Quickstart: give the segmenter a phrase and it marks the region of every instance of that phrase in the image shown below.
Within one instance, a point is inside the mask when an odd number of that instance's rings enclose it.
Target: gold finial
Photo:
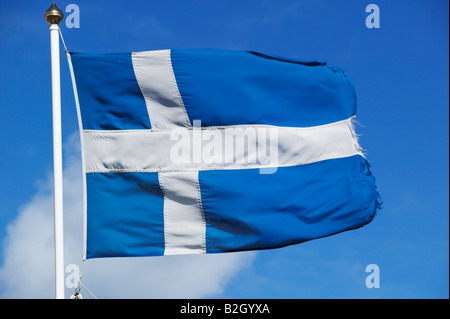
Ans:
[[[53,2],[49,9],[48,8],[44,15],[45,18],[49,24],[59,24],[62,20],[64,16],[63,12],[58,8],[54,2]]]

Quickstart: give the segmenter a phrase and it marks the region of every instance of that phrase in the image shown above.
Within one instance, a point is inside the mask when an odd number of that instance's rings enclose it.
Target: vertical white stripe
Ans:
[[[205,238],[205,224],[201,204],[201,197],[198,179],[198,172],[181,172],[159,173],[159,183],[164,195],[164,221],[165,255],[202,253],[206,253]],[[159,51],[132,52],[132,62],[137,81],[145,100],[152,129],[171,129],[183,127],[191,127],[190,122],[181,97],[172,68],[170,50],[157,50]]]
[[[145,100],[152,128],[164,128],[189,127],[190,123],[180,95],[172,67],[170,54],[170,50],[158,50],[156,51],[132,52],[132,61],[135,74],[137,81]]]
[[[164,195],[164,220],[165,250],[164,255],[185,254],[200,254],[206,252],[205,233],[205,222],[202,208],[198,178],[198,172],[170,172],[168,173],[159,173],[159,182]]]
[[[178,172],[158,173],[159,183],[164,195],[164,221],[165,255],[206,253],[205,236],[205,224],[201,201],[197,170],[192,172]],[[191,127],[190,122],[178,89],[171,62],[170,50],[157,50],[159,51],[132,52],[132,59],[133,67],[138,84],[145,100],[152,129],[173,129],[183,127]]]

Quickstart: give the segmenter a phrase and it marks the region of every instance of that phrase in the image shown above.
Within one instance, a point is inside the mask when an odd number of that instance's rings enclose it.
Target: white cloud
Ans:
[[[81,262],[82,254],[82,196],[81,167],[79,152],[79,140],[77,134],[73,134],[65,144],[64,195],[64,228],[65,264],[77,264],[83,274],[82,282],[99,298],[201,298],[220,295],[231,278],[242,268],[251,264],[255,253],[239,253],[158,257],[94,259]],[[53,214],[52,180],[49,176],[39,187],[37,194],[20,210],[15,220],[8,225],[6,238],[3,244],[4,252],[4,263],[0,268],[0,298],[54,298]],[[66,289],[66,297],[73,293],[74,289]],[[82,290],[83,297],[89,297],[88,293]]]

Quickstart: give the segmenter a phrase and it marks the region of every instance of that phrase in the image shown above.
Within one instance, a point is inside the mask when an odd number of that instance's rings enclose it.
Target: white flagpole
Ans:
[[[54,184],[54,220],[55,242],[55,277],[56,299],[64,299],[64,255],[63,232],[63,186],[62,163],[61,111],[60,73],[59,35],[59,24],[63,18],[63,14],[56,6],[54,1],[51,6],[45,13],[45,19],[50,23],[51,53],[52,98],[53,141]]]

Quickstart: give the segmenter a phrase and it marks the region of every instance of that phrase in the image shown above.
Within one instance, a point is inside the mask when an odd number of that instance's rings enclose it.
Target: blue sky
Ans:
[[[115,1],[106,2],[78,1],[58,1],[57,5],[63,10],[72,2],[80,7],[80,28],[67,28],[64,20],[60,26],[69,50],[83,52],[122,52],[177,48],[216,48],[249,50],[301,59],[324,61],[345,71],[355,84],[357,92],[360,142],[371,164],[384,205],[372,223],[360,229],[282,249],[217,256],[193,256],[91,260],[81,263],[80,202],[81,173],[77,119],[70,77],[65,56],[61,55],[62,114],[64,150],[66,204],[65,208],[66,262],[80,265],[84,282],[98,297],[115,298],[177,297],[216,298],[448,298],[449,288],[449,89],[448,0],[413,1],[305,0],[262,1],[209,0],[177,1]],[[52,143],[49,27],[43,16],[51,1],[2,1],[0,5],[0,57],[1,63],[0,82],[1,138],[0,231],[0,297],[34,297],[37,290],[49,298],[53,298],[52,221],[51,193]],[[380,7],[380,29],[367,29],[365,7],[372,2]],[[367,289],[365,267],[376,263],[380,269],[380,288]]]

